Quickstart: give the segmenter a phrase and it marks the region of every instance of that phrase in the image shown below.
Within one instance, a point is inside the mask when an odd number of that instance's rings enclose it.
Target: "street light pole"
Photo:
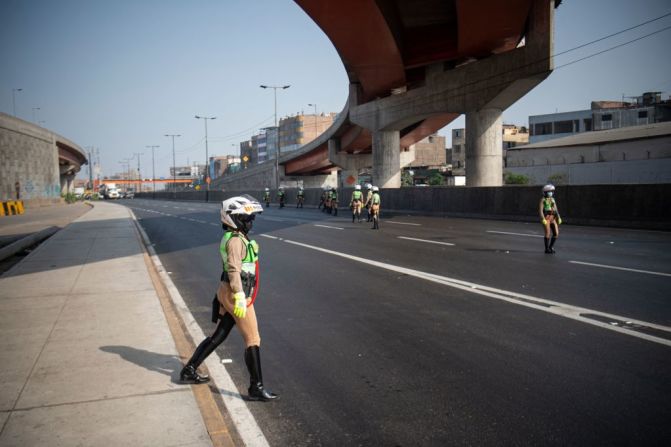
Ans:
[[[133,153],[137,156],[138,160],[138,187],[141,193],[142,178],[141,173],[140,160],[140,156],[144,154],[142,153]]]
[[[153,192],[155,193],[155,166],[154,159],[155,161],[154,152],[155,148],[161,147],[158,145],[149,145],[145,147],[147,148],[151,148],[152,152],[152,178]]]
[[[275,165],[276,188],[279,189],[280,184],[279,173],[279,158],[281,154],[280,149],[281,145],[280,134],[280,130],[278,125],[277,116],[277,89],[286,89],[290,87],[290,85],[276,86],[260,85],[260,88],[266,89],[271,88],[274,90],[274,110],[275,126],[277,133],[277,151],[275,159],[276,160]]]
[[[317,104],[309,104],[307,105],[315,108],[314,113],[315,131],[315,140],[317,137],[318,132],[317,119]]]
[[[179,134],[166,134],[163,136],[168,137],[172,137],[172,143],[173,163],[173,193],[176,189],[176,175],[175,156],[175,140],[174,142],[175,137],[181,137],[181,135]]]
[[[212,117],[200,116],[196,115],[195,118],[198,119],[203,119],[205,123],[205,138],[206,158],[205,156],[206,169],[204,178],[206,183],[206,191],[209,191],[209,178],[210,174],[209,170],[209,162],[208,143],[207,124],[207,120],[213,120],[217,117]]]
[[[42,110],[38,107],[34,107],[32,108],[33,122],[36,123],[37,123],[36,115],[36,111]]]
[[[12,90],[13,108],[13,116],[16,117],[16,110],[15,97],[15,93],[24,90],[21,88],[13,88]]]

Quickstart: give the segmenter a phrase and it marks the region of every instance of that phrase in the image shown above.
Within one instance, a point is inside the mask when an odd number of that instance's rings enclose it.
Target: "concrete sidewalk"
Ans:
[[[75,445],[96,446],[122,445],[135,446],[208,446],[212,444],[191,387],[177,383],[181,362],[156,290],[151,280],[142,249],[128,210],[122,206],[98,202],[95,207],[42,244],[24,260],[0,278],[0,446],[71,446]]]

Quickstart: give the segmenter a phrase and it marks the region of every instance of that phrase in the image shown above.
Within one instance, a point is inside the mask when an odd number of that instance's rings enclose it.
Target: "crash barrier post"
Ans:
[[[16,200],[12,201],[5,201],[1,202],[0,211],[0,216],[13,215],[23,214],[25,210],[24,205],[22,200]]]

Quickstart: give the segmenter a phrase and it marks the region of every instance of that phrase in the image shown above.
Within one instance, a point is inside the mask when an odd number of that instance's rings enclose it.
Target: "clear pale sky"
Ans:
[[[266,125],[273,125],[273,93],[258,86],[288,84],[292,87],[278,93],[278,116],[300,112],[313,113],[309,103],[317,103],[319,112],[341,112],[347,96],[347,78],[337,53],[325,35],[293,1],[287,0],[113,0],[1,0],[0,5],[0,111],[12,114],[12,89],[23,88],[15,94],[17,117],[28,120],[44,121],[43,125],[84,147],[99,147],[104,176],[121,171],[119,161],[141,151],[142,173],[146,178],[151,173],[151,151],[146,145],[161,145],[156,154],[156,176],[168,176],[172,160],[172,144],[166,133],[183,134],[176,141],[177,165],[205,159],[204,124],[193,115],[217,116],[208,125],[209,155],[237,154],[238,144]],[[665,99],[671,91],[671,29],[646,39],[553,72],[551,76],[504,113],[504,122],[526,126],[529,115],[586,109],[592,100],[615,100],[649,91],[662,91]],[[555,54],[562,51],[671,12],[670,0],[565,0],[556,11]],[[557,58],[556,66],[670,26],[671,16],[619,36]],[[447,136],[453,127],[463,127],[463,117],[440,131]]]

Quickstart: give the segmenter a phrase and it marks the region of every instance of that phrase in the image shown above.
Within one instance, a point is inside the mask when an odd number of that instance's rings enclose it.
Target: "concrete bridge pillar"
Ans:
[[[385,131],[379,130],[373,132],[372,151],[373,184],[381,188],[400,188],[401,183],[400,144],[400,132],[396,130]]]
[[[466,186],[502,186],[502,113],[500,109],[491,108],[466,113]]]

